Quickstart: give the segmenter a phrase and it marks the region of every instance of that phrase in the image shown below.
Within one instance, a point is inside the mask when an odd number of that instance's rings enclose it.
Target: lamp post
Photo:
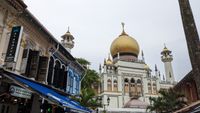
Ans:
[[[108,106],[109,106],[110,100],[109,96],[107,99],[107,104],[103,104],[105,103],[102,104],[103,107],[103,113],[106,113],[106,111],[105,107]],[[102,103],[102,98],[99,98],[100,102]],[[98,108],[97,110],[97,113],[99,112]]]
[[[103,110],[104,108],[103,113],[106,113],[106,111],[105,107],[108,106],[109,106],[110,100],[109,96],[107,99],[107,104],[103,104]]]

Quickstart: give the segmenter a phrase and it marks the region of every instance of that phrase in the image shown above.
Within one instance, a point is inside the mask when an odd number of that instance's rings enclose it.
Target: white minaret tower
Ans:
[[[171,54],[171,51],[167,49],[167,48],[164,44],[164,48],[162,52],[161,53],[162,56],[161,57],[162,62],[164,63],[165,71],[166,81],[169,82],[173,83],[175,81],[173,71],[171,61],[172,63],[173,57]]]
[[[68,30],[62,37],[63,40],[61,40],[61,44],[64,46],[67,51],[71,53],[71,50],[74,46],[74,40],[73,42],[74,39],[73,34],[72,36],[69,30],[69,26],[68,29]]]

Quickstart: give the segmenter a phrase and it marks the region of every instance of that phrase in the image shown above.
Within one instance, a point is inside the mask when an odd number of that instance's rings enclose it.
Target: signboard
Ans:
[[[16,62],[18,54],[20,43],[23,30],[23,27],[21,26],[15,26],[14,28],[13,26],[11,33],[9,42],[7,51],[5,61],[8,62]]]
[[[11,85],[9,91],[12,96],[14,96],[24,98],[30,99],[31,97],[31,92],[26,90],[27,89],[22,88],[17,86]]]

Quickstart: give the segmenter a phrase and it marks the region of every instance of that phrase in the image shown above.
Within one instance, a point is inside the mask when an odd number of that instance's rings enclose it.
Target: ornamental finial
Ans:
[[[166,48],[166,44],[164,42],[164,48]]]
[[[70,28],[68,25],[68,31],[67,31],[69,34],[70,30],[69,32]]]
[[[120,23],[122,24],[122,28],[124,32],[124,30],[125,23],[124,22]]]
[[[125,23],[123,22],[121,23],[122,27],[122,31],[121,35],[127,35],[124,29]]]

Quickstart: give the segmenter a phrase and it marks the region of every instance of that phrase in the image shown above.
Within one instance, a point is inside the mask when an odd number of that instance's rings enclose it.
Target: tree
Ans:
[[[95,70],[87,69],[86,72],[86,74],[82,82],[81,87],[81,88],[85,89],[83,88],[94,88],[92,87],[100,82],[99,79],[100,79],[97,72]]]
[[[80,104],[86,107],[88,107],[94,109],[100,106],[100,104],[97,99],[98,98],[94,98],[96,97],[94,86],[99,84],[100,81],[98,80],[100,79],[97,72],[94,70],[88,68],[90,64],[90,62],[83,58],[76,58],[79,63],[86,69],[85,75],[81,83],[81,91],[80,98],[76,98],[77,101],[81,103]]]
[[[186,103],[183,98],[185,97],[184,95],[176,92],[172,89],[171,88],[167,90],[161,90],[159,91],[160,95],[159,97],[155,98],[156,97],[151,97],[149,98],[150,102],[150,104],[147,108],[147,110],[151,111],[155,111],[157,113],[172,113],[172,112],[177,110],[181,108],[186,105]]]
[[[76,59],[78,62],[79,63],[86,69],[88,68],[88,67],[91,63],[85,59],[83,58],[76,58]]]

